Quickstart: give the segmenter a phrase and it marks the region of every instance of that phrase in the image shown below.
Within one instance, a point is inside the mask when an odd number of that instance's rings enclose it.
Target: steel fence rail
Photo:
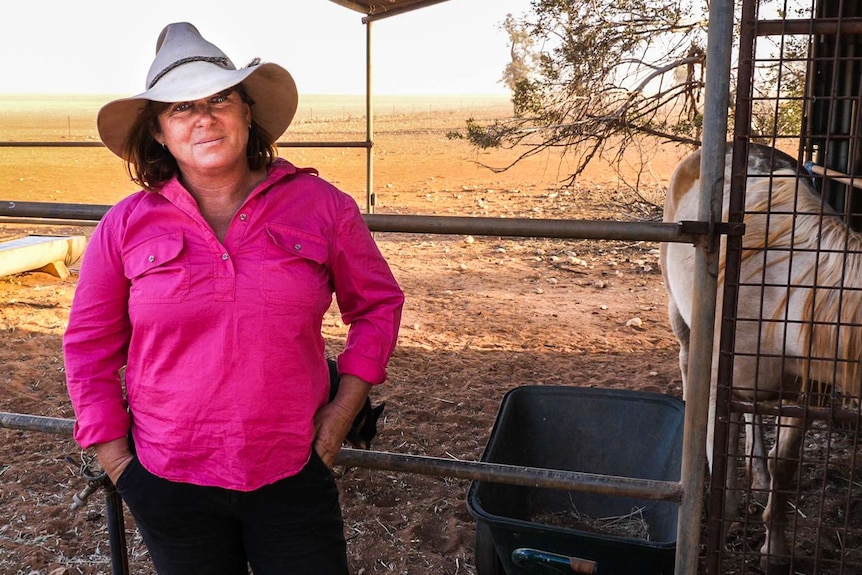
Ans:
[[[99,141],[0,141],[0,148],[105,148],[104,144]],[[356,148],[369,149],[373,147],[373,143],[367,139],[363,141],[312,141],[276,142],[276,146],[280,148]]]
[[[336,458],[336,464],[426,475],[502,483],[539,488],[545,488],[634,497],[651,500],[679,502],[682,493],[679,483],[625,477],[483,462],[446,459],[436,457],[355,449],[344,447]],[[76,420],[15,413],[0,412],[0,427],[65,435],[71,435]]]
[[[508,237],[541,237],[560,239],[591,239],[689,243],[697,244],[703,236],[712,230],[729,235],[741,234],[745,230],[742,225],[718,223],[710,227],[708,223],[695,221],[671,223],[663,222],[631,222],[596,220],[579,220],[446,216],[399,215],[382,214],[362,214],[371,231],[440,234],[482,235]],[[85,225],[90,221],[94,226],[112,206],[100,204],[78,204],[43,202],[0,201],[0,222],[11,223],[68,224],[72,222]]]

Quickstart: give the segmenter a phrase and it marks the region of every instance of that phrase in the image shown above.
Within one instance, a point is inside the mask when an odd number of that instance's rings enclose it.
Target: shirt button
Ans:
[[[246,221],[248,217],[247,214],[243,213],[239,215],[239,217],[241,221]]]
[[[301,244],[298,243],[294,245],[295,250],[301,250],[302,248]]]
[[[226,261],[227,260],[229,259],[229,254],[227,253],[223,253],[221,257],[222,257],[222,259]]]
[[[155,257],[154,255],[150,255],[147,259],[148,259],[148,261],[152,263],[153,262],[155,261]]]

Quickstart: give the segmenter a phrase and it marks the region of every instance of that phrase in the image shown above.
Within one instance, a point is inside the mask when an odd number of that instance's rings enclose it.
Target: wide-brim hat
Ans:
[[[128,141],[139,117],[149,101],[170,103],[197,100],[217,93],[241,83],[254,104],[252,108],[252,118],[272,139],[272,143],[282,135],[294,117],[298,102],[296,85],[289,72],[277,64],[255,61],[238,70],[229,58],[217,47],[203,38],[195,26],[186,22],[170,24],[163,29],[156,43],[156,55],[147,76],[146,90],[137,95],[112,101],[102,107],[97,115],[97,125],[100,137],[105,146],[121,158],[128,159]]]

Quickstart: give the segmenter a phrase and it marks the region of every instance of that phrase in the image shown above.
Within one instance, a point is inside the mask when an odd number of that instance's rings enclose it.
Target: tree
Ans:
[[[501,80],[504,85],[514,92],[519,81],[529,77],[538,64],[538,53],[535,49],[534,41],[528,29],[514,18],[512,14],[508,14],[501,27],[508,33],[511,41],[510,54],[511,60],[504,69]]]
[[[503,82],[512,89],[513,117],[486,124],[468,120],[464,131],[449,136],[465,138],[478,148],[503,147],[524,149],[510,165],[491,169],[503,171],[527,157],[555,148],[565,152],[575,164],[567,179],[571,184],[594,158],[602,156],[619,161],[626,148],[645,138],[697,147],[701,140],[708,9],[706,0],[531,0],[531,11],[519,18],[508,16],[503,25],[512,42],[512,61],[503,73]],[[804,70],[796,69],[796,81],[784,81],[784,89],[790,86],[801,94]],[[760,70],[762,77],[773,75],[772,83],[786,71],[783,64],[772,64],[773,71]],[[795,120],[800,115],[784,110],[784,123]],[[761,12],[766,5],[784,0],[761,0]],[[779,128],[776,122],[763,121],[761,125]]]

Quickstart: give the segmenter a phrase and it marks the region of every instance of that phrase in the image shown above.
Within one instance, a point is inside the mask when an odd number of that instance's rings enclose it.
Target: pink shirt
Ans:
[[[151,472],[169,480],[248,491],[297,473],[307,462],[314,436],[313,415],[328,399],[329,382],[321,331],[322,319],[335,294],[343,321],[350,326],[344,351],[338,358],[339,369],[375,385],[383,382],[399,328],[403,295],[364,222],[355,201],[308,170],[299,170],[285,160],[276,160],[265,181],[252,192],[233,219],[222,245],[202,217],[192,197],[175,178],[157,192],[138,192],[115,205],[97,226],[87,247],[64,341],[67,384],[76,415],[75,438],[84,448],[124,436],[134,418],[133,434],[140,462]],[[125,365],[125,393],[119,374]]]

